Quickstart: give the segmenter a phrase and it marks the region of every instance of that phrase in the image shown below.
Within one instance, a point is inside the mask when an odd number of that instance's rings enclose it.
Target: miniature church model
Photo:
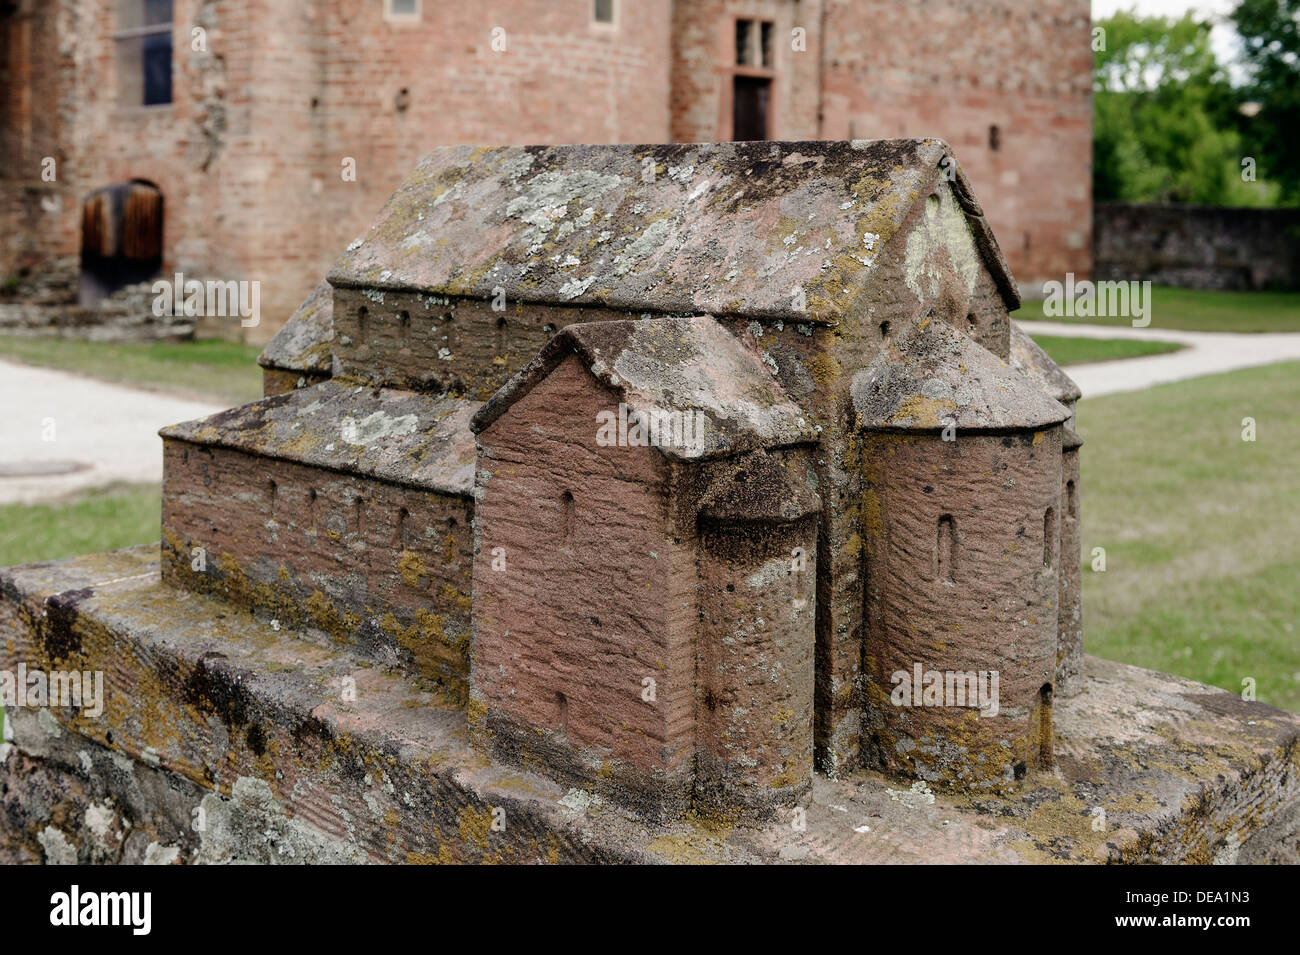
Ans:
[[[1052,699],[1077,687],[1080,656],[1077,389],[1008,319],[1019,303],[1016,286],[958,162],[939,140],[439,149],[427,156],[264,353],[266,399],[165,431],[164,579],[329,639],[446,696],[486,759],[539,772],[647,816],[665,818],[693,809],[759,819],[805,798],[816,772],[838,775],[866,765],[937,785],[977,791],[1009,788],[1053,763]]]

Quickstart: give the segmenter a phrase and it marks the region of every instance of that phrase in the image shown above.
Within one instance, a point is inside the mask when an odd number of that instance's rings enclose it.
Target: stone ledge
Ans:
[[[14,737],[0,772],[11,794],[32,793],[26,814],[8,814],[0,850],[7,859],[97,860],[109,809],[153,837],[118,853],[127,860],[193,861],[558,862],[1125,862],[1296,861],[1300,774],[1295,773],[1300,718],[1181,678],[1088,657],[1082,692],[1057,707],[1056,769],[1030,777],[1014,794],[968,796],[934,793],[882,774],[863,771],[838,780],[816,775],[802,831],[787,820],[756,830],[693,815],[669,825],[648,825],[539,775],[491,765],[471,749],[463,711],[306,633],[278,631],[224,604],[161,586],[157,577],[157,548],[149,547],[0,571],[0,666],[104,671],[106,703],[100,719],[56,708],[13,712]],[[180,825],[200,805],[213,823],[201,834]],[[166,788],[166,801],[142,801],[137,790]],[[355,681],[356,700],[343,700],[344,679]],[[1105,812],[1105,831],[1093,830],[1098,807]]]

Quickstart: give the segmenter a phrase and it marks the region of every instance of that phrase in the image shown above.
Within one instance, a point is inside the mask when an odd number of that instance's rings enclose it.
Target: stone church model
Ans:
[[[1052,697],[1071,691],[1080,660],[1078,474],[1072,383],[1007,318],[1020,299],[969,183],[942,141],[438,149],[423,161],[263,355],[268,399],[165,431],[164,579],[329,635],[460,702],[481,751],[660,818],[694,808],[757,816],[803,798],[816,767],[832,775],[863,765],[962,789],[1002,788],[1052,761]],[[997,680],[995,707],[971,695],[944,705],[895,705],[900,674],[938,673],[938,681]]]
[[[0,753],[0,858],[12,861],[357,862],[1128,862],[1295,861],[1300,718],[1235,694],[1100,658],[1081,655],[1078,388],[1008,318],[1018,294],[959,164],[941,141],[441,149],[429,155],[263,353],[264,399],[164,431],[162,543],[0,570],[0,671],[104,673],[97,705],[7,707]]]

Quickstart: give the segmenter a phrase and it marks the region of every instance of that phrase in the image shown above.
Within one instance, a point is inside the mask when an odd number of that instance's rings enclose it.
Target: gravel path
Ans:
[[[43,500],[114,481],[160,482],[162,474],[162,443],[156,432],[165,425],[211,415],[223,406],[173,397],[166,394],[101,382],[71,373],[0,361],[0,500],[0,504]],[[75,470],[55,475],[35,474],[58,467]]]
[[[1300,333],[1276,334],[1213,333],[1149,328],[1141,329],[1056,322],[1030,321],[1020,325],[1027,333],[1077,338],[1124,339],[1177,342],[1187,347],[1175,352],[1145,357],[1112,360],[1068,366],[1066,371],[1079,385],[1085,398],[1144,389],[1155,385],[1290,360],[1300,360]]]

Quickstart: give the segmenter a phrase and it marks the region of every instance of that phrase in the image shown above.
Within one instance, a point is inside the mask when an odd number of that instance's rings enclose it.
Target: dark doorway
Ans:
[[[148,182],[134,181],[101,188],[85,198],[82,210],[80,299],[81,305],[92,305],[126,285],[146,281],[157,275],[162,264],[163,197],[157,187]]]
[[[733,91],[733,141],[756,141],[768,139],[768,119],[771,84],[771,79],[735,75]]]

